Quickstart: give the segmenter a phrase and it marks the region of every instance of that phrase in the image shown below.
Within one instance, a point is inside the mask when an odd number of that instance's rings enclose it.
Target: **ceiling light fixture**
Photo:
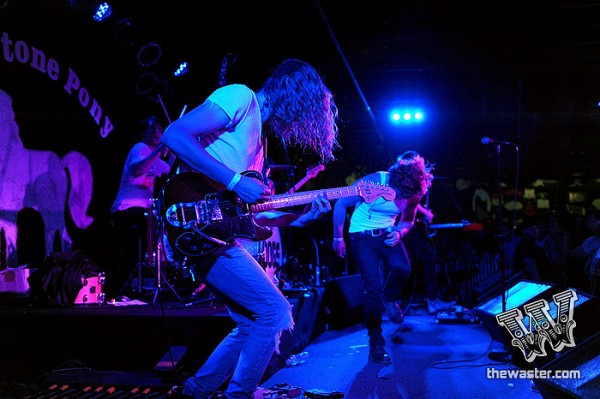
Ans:
[[[184,61],[184,63],[183,61],[175,71],[173,75],[177,77],[182,76],[186,74],[188,70],[188,63]]]
[[[99,4],[97,8],[93,17],[94,20],[98,22],[104,20],[110,16],[112,12],[112,8],[110,4],[106,2]]]

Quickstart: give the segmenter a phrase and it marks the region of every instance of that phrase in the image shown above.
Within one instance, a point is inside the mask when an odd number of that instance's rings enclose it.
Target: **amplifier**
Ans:
[[[32,270],[25,265],[14,268],[10,268],[0,271],[0,292],[9,293],[25,296],[29,295],[30,289],[28,279]]]

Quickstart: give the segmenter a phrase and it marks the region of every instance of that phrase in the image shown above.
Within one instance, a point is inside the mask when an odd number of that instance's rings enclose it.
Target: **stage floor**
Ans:
[[[84,390],[98,390],[96,397],[111,398],[134,389],[140,390],[135,397],[151,399],[167,398],[170,386],[195,369],[233,325],[225,310],[218,302],[206,301],[194,304],[175,302],[137,306],[92,305],[58,309],[0,308],[1,331],[0,352],[0,399],[48,396],[61,388],[71,393],[57,397],[84,398]],[[436,322],[435,317],[418,310],[411,311],[401,326],[385,320],[383,326],[389,352],[393,360],[391,365],[376,364],[368,360],[368,337],[362,323],[332,330],[319,318],[322,289],[293,291],[289,296],[296,306],[297,334],[282,337],[283,353],[274,357],[261,385],[267,389],[265,398],[280,398],[285,390],[297,388],[305,395],[359,399],[382,398],[541,398],[540,394],[534,391],[530,380],[521,379],[505,380],[486,378],[486,368],[507,369],[515,366],[490,361],[487,356],[489,350],[499,346],[479,323],[449,324]],[[286,356],[301,351],[309,352],[306,362],[294,367],[285,367]],[[177,368],[161,367],[169,364],[170,354],[177,362]]]
[[[489,349],[499,348],[480,324],[439,324],[432,315],[419,314],[406,316],[404,324],[396,325],[384,320],[383,327],[387,350],[393,361],[391,365],[376,364],[368,360],[368,337],[364,326],[360,324],[343,329],[326,331],[305,349],[309,355],[305,363],[295,367],[284,367],[263,383],[264,388],[285,384],[301,387],[307,391],[340,392],[348,399],[400,399],[410,398],[429,399],[451,398],[524,399],[541,398],[540,394],[532,390],[531,380],[495,380],[486,378],[486,368],[506,369],[515,367],[490,361],[487,356]]]

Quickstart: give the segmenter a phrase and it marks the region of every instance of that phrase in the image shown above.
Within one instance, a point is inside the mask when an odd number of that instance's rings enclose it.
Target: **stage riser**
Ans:
[[[158,306],[119,308],[104,305],[55,309],[0,309],[0,382],[29,382],[48,372],[67,367],[78,367],[96,370],[119,370],[125,372],[153,371],[160,360],[165,358],[169,347],[185,347],[185,353],[177,363],[177,372],[194,373],[216,346],[231,330],[235,325],[222,306],[215,309],[167,308],[163,310]],[[295,329],[291,332],[286,331],[281,335],[280,354],[274,354],[264,378],[267,378],[284,366],[288,355],[300,352],[326,328],[319,317],[323,287],[304,290],[284,291],[293,307]]]
[[[86,367],[101,370],[151,370],[167,351],[169,345],[187,346],[186,355],[181,360],[182,365],[196,367],[231,329],[234,325],[230,318],[221,316],[202,316],[191,312],[186,316],[178,314],[170,316],[168,311],[164,318],[159,315],[105,314],[91,312],[73,315],[67,312],[47,313],[28,313],[2,314],[0,353],[1,361],[0,380],[9,381],[29,381],[50,370],[61,368],[62,364],[75,359]]]

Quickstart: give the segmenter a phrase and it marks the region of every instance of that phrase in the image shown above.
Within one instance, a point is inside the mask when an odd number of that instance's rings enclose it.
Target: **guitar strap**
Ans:
[[[174,161],[168,174],[168,177],[171,177],[176,174],[179,173],[181,164],[181,163],[180,159],[177,156]]]
[[[270,168],[270,164],[268,156],[268,141],[267,137],[263,134],[262,140],[263,144],[263,157],[264,157],[262,174],[264,183],[268,181],[268,172]]]
[[[170,156],[174,157],[174,161],[172,162],[171,167],[167,175],[159,177],[154,177],[154,187],[153,198],[160,198],[162,193],[164,189],[164,186],[169,179],[180,172],[181,160],[172,153],[170,153]]]

